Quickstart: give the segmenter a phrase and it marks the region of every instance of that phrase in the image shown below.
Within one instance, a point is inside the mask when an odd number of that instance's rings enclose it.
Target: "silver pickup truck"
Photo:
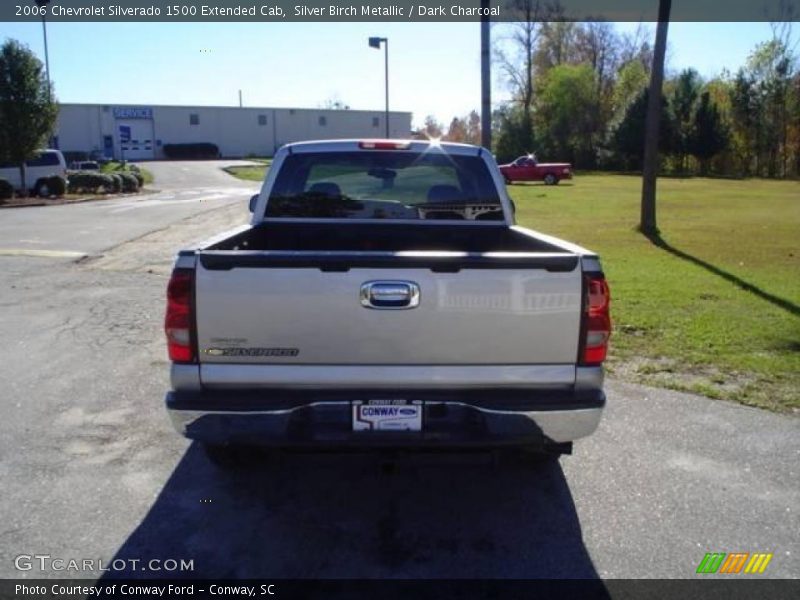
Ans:
[[[218,462],[253,445],[277,447],[520,447],[557,454],[571,451],[571,442],[596,430],[605,402],[602,367],[610,334],[609,291],[597,256],[581,247],[514,225],[514,206],[493,156],[484,149],[467,145],[419,141],[357,140],[289,144],[278,151],[259,194],[251,199],[252,223],[178,255],[169,285],[165,327],[171,364],[171,389],[165,403],[178,432],[203,443],[210,457]]]

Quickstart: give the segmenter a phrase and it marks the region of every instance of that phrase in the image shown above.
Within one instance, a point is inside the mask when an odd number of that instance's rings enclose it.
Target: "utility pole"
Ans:
[[[490,2],[489,0],[481,0],[482,15],[481,18],[481,145],[491,151],[492,135],[491,125],[492,121],[491,110],[491,74],[490,51],[490,19],[488,15]]]
[[[48,100],[52,100],[49,59],[48,45],[46,23],[46,14],[47,6],[51,0],[35,0],[36,5],[41,9],[43,9],[41,14],[43,30],[45,61],[45,66],[48,96]]]

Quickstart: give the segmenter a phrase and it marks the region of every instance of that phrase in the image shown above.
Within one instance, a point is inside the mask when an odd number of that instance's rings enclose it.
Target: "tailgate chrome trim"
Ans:
[[[339,389],[372,387],[377,388],[412,388],[416,389],[447,388],[459,389],[489,387],[548,388],[571,387],[575,384],[576,371],[574,365],[412,365],[405,366],[389,365],[312,365],[212,364],[206,363],[200,365],[200,376],[203,387],[211,389],[268,388],[316,388]]]

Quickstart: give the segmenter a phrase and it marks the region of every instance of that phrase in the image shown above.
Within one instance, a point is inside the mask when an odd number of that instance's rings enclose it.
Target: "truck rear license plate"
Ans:
[[[354,402],[352,406],[352,413],[353,431],[421,431],[422,425],[422,404],[411,404],[403,400],[371,400],[365,403]]]

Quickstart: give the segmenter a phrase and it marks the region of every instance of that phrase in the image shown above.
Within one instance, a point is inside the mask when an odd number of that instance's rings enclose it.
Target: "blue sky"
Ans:
[[[48,39],[52,79],[59,99],[65,102],[152,104],[237,105],[239,88],[243,91],[245,105],[315,107],[334,97],[357,109],[382,109],[384,104],[383,53],[368,47],[367,37],[377,35],[390,38],[390,108],[413,112],[416,125],[429,113],[444,121],[480,106],[478,23],[341,23],[321,24],[299,23],[176,23],[48,23]],[[724,69],[737,70],[757,43],[771,36],[768,23],[674,23],[670,25],[669,69],[678,70],[692,65],[708,78]],[[43,58],[41,23],[3,23],[2,37],[18,38]],[[501,100],[509,95],[504,83],[494,80],[494,100]],[[622,23],[616,25],[622,31],[634,28],[636,24]],[[499,35],[502,25],[496,25],[492,35]]]

